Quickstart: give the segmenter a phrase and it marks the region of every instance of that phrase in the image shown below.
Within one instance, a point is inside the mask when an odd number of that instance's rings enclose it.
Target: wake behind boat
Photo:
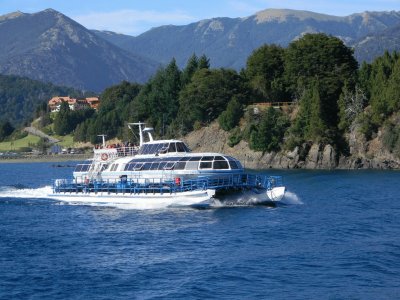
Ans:
[[[175,140],[154,140],[150,128],[144,127],[145,123],[130,123],[128,127],[138,126],[140,143],[139,147],[128,145],[106,145],[104,135],[102,146],[94,148],[94,155],[92,159],[76,166],[71,179],[55,179],[53,185],[53,191],[48,197],[62,201],[82,203],[98,203],[129,204],[141,202],[152,205],[176,206],[211,205],[216,198],[222,201],[228,197],[230,201],[238,200],[259,203],[277,203],[283,198],[285,191],[281,177],[246,173],[240,161],[232,157],[219,153],[192,153],[183,141]],[[146,132],[148,136],[148,141],[144,142]]]

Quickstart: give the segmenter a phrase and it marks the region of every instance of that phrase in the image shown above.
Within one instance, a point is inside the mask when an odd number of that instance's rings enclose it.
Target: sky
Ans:
[[[106,30],[136,36],[154,27],[165,25],[184,25],[206,19],[217,17],[246,17],[254,14],[259,11],[270,8],[305,10],[337,16],[343,16],[366,11],[400,11],[400,0],[276,0],[0,0],[0,15],[16,11],[27,13],[34,13],[49,8],[55,9],[73,19],[89,29]]]

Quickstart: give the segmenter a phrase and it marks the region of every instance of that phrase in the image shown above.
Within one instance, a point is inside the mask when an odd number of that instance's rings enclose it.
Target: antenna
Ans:
[[[107,135],[103,134],[99,135],[96,136],[102,137],[102,147],[105,148],[106,147],[105,138]]]
[[[139,122],[135,123],[128,123],[128,127],[130,128],[133,133],[134,133],[134,131],[132,127],[134,125],[140,126],[139,127],[139,135],[140,141],[140,145],[141,147],[144,141],[143,136],[142,124],[143,125],[144,125],[146,124],[142,122]]]

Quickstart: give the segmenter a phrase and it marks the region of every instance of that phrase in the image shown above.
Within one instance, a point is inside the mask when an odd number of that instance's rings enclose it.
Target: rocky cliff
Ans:
[[[304,143],[301,147],[297,147],[292,151],[285,151],[266,153],[251,151],[246,141],[242,141],[234,147],[229,147],[227,143],[229,134],[221,129],[216,121],[209,126],[193,132],[186,136],[184,139],[191,149],[197,152],[221,152],[235,157],[241,160],[246,168],[257,169],[265,169],[269,168],[288,169],[300,168],[305,169],[400,169],[400,159],[387,151],[382,147],[381,134],[379,131],[377,137],[367,143],[363,135],[359,134],[357,128],[353,129],[347,138],[350,149],[350,155],[346,156],[340,154],[330,145],[308,144]]]

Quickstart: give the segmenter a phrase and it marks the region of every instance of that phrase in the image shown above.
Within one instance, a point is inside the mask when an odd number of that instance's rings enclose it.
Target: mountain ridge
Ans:
[[[334,16],[307,11],[303,11],[284,9],[265,9],[245,18],[218,18],[206,19],[186,25],[170,25],[153,28],[135,37],[124,35],[114,36],[110,31],[106,35],[100,31],[94,32],[99,36],[130,52],[150,57],[164,64],[168,63],[174,56],[179,66],[183,67],[193,53],[200,55],[204,54],[209,57],[213,67],[230,67],[236,69],[244,67],[247,58],[252,51],[264,44],[276,44],[285,47],[291,42],[307,33],[318,33],[322,32],[339,37],[350,47],[356,46],[355,51],[357,58],[361,61],[365,59],[356,42],[363,37],[373,34],[377,34],[400,23],[400,11],[380,12],[369,12],[355,13],[348,16]],[[372,56],[378,56],[383,53],[376,53]]]
[[[5,74],[24,76],[34,79],[61,85],[69,86],[86,90],[100,91],[109,86],[125,80],[145,82],[158,67],[158,63],[128,52],[100,38],[75,21],[52,9],[48,9],[33,14],[19,13],[12,13],[13,17],[0,18],[0,34],[2,43],[0,43],[0,73]]]
[[[285,47],[291,42],[308,33],[318,33],[322,32],[339,37],[350,47],[354,48],[355,55],[359,62],[365,61],[369,62],[387,50],[400,50],[400,40],[397,36],[400,30],[400,11],[355,13],[348,16],[335,16],[302,10],[278,9],[265,9],[243,18],[232,18],[222,17],[202,20],[186,25],[166,25],[153,28],[136,37],[105,31],[89,30],[56,10],[50,8],[43,11],[30,14],[19,11],[0,16],[0,74],[24,76],[37,80],[98,92],[107,87],[125,80],[142,83],[149,79],[162,64],[167,65],[174,57],[179,67],[184,67],[190,56],[195,53],[199,56],[204,54],[209,58],[212,67],[232,68],[238,70],[244,67],[248,56],[256,49],[264,44],[275,44]]]

